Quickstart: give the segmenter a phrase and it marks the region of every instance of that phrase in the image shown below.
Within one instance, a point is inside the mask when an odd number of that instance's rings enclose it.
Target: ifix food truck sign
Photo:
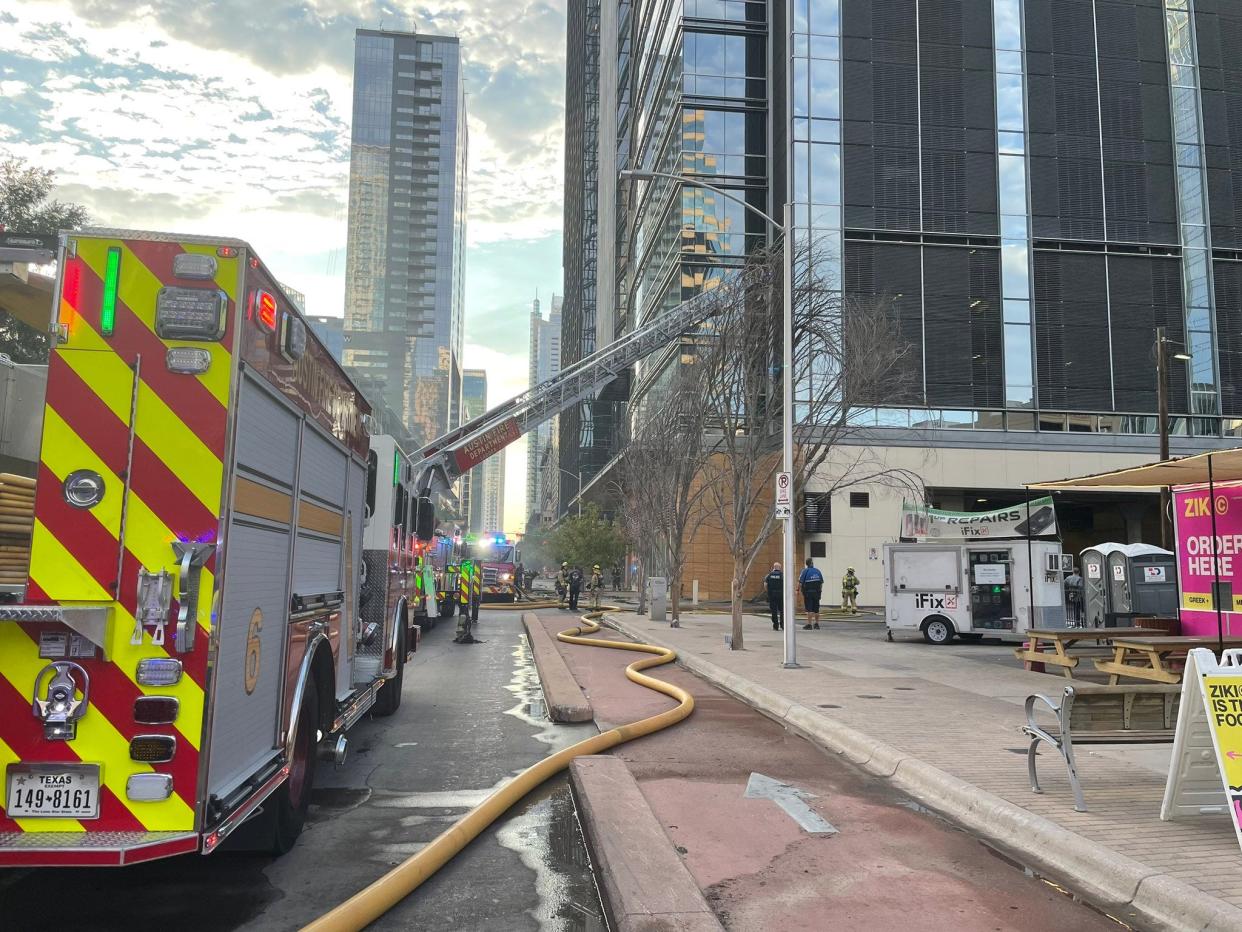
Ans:
[[[1174,493],[1183,633],[1198,635],[1216,635],[1217,618],[1214,592],[1219,594],[1224,634],[1231,635],[1232,613],[1242,612],[1242,526],[1242,484],[1216,485],[1213,495],[1207,488],[1182,489]]]
[[[956,512],[926,507],[917,504],[903,503],[901,537],[908,540],[952,541],[1036,537],[1056,537],[1058,532],[1052,497],[1045,497],[998,510],[975,512]]]

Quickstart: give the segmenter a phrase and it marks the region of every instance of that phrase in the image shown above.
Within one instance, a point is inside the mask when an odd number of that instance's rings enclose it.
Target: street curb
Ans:
[[[588,722],[594,719],[593,708],[579,685],[572,675],[555,641],[534,613],[524,611],[522,619],[535,661],[550,719],[559,723],[573,723]]]
[[[610,928],[619,932],[723,932],[722,927],[645,798],[624,760],[608,755],[593,755],[576,758],[570,765],[571,784],[582,826],[600,882]]]
[[[1147,929],[1175,932],[1223,932],[1242,928],[1242,910],[1157,869],[1151,868],[863,733],[692,654],[677,653],[679,664],[798,734],[891,783],[913,799],[1027,867],[1069,889],[1115,917]],[[676,650],[673,646],[609,613],[605,622],[628,637]]]

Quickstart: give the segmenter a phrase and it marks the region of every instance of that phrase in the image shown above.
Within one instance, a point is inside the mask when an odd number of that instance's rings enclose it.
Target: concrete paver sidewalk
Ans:
[[[1242,855],[1227,817],[1208,817],[1192,822],[1161,822],[1158,817],[1170,749],[1085,747],[1075,750],[1090,812],[1076,813],[1063,762],[1054,754],[1039,755],[1044,795],[1033,794],[1027,781],[1022,702],[1034,691],[1056,697],[1067,682],[1061,677],[1024,671],[1012,657],[1011,645],[967,644],[936,648],[919,642],[887,642],[882,624],[828,623],[819,631],[797,631],[799,669],[783,670],[781,640],[766,618],[746,617],[746,651],[732,651],[724,645],[730,619],[717,615],[684,615],[678,630],[629,613],[608,616],[625,634],[676,649],[686,667],[870,770],[888,777],[933,809],[1114,913],[1149,928],[1242,929]]]

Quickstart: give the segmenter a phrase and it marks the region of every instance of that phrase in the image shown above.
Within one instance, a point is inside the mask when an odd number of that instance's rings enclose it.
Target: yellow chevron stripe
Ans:
[[[239,297],[237,293],[239,276],[238,259],[229,259],[216,257],[217,267],[217,273],[214,280],[217,286],[227,294],[235,303]],[[216,256],[216,246],[184,243],[180,245],[185,252],[212,256]]]
[[[224,468],[218,458],[145,382],[140,381],[135,432],[160,460],[168,466],[204,506],[214,513],[219,513]],[[105,378],[109,384],[122,376],[132,385],[132,371],[84,321],[79,320],[77,330],[79,349],[108,351],[103,353],[63,352],[62,359],[85,381],[94,387],[96,378]],[[127,387],[123,402],[113,390],[99,395],[101,399],[125,424],[129,421],[129,391]],[[163,365],[163,360],[144,360],[142,364]]]
[[[125,784],[130,773],[153,772],[152,766],[130,760],[127,740],[96,706],[92,706],[78,724],[77,736],[73,742],[73,750],[84,762],[101,764],[101,779],[148,831],[179,830],[193,829],[195,813],[176,793],[167,800],[148,803],[133,803],[126,799]],[[0,625],[0,655],[5,657],[3,675],[21,695],[29,694],[36,676],[47,662],[38,657],[38,646],[18,624]]]
[[[101,279],[105,273],[107,249],[118,244],[123,247],[118,284],[118,297],[155,336],[155,317],[157,294],[164,284],[119,240],[80,238],[78,242],[78,255]],[[227,406],[231,374],[230,355],[222,344],[166,340],[164,346],[191,346],[208,350],[212,356],[211,366],[206,373],[195,376],[223,405]],[[164,365],[163,360],[151,360],[151,364]],[[230,260],[234,268],[233,277],[236,281],[235,260]],[[231,289],[225,288],[226,294],[236,289],[235,283]],[[186,283],[186,287],[194,287],[193,283]]]
[[[81,832],[86,830],[85,826],[77,820],[69,819],[37,819],[23,818],[15,820],[21,829],[28,832]],[[16,753],[0,738],[0,780],[1,782],[9,764],[22,762]],[[0,622],[0,627],[9,624],[16,626],[15,622]],[[7,783],[0,782],[0,785],[5,785],[7,790]]]

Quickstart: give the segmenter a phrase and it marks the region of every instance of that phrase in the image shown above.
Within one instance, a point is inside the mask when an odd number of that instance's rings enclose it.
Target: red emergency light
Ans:
[[[275,331],[277,323],[278,307],[275,297],[269,292],[261,290],[255,294],[254,306],[257,318],[262,326],[269,331]]]

